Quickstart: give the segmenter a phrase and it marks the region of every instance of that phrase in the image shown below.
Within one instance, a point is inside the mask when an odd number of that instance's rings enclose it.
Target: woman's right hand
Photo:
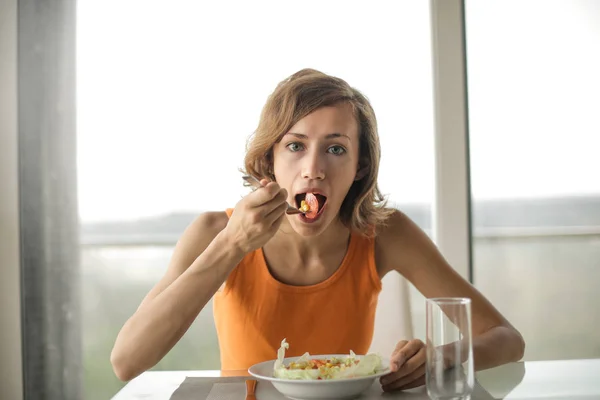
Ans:
[[[285,217],[285,212],[288,206],[286,201],[287,197],[287,191],[274,182],[263,179],[261,182],[261,187],[247,195],[238,202],[231,216],[225,229],[226,235],[230,239],[232,244],[237,247],[245,254],[255,250],[261,247],[265,244],[274,236]]]

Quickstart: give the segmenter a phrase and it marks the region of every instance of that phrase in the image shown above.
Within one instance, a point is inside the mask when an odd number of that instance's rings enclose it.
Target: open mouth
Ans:
[[[295,196],[296,207],[305,212],[305,217],[311,219],[316,218],[322,211],[327,201],[327,197],[319,193],[312,193],[300,193]]]

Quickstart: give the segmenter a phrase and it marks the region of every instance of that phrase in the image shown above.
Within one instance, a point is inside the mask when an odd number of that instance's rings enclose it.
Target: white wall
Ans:
[[[17,0],[0,0],[0,399],[22,400],[21,328],[20,307],[19,244],[18,190],[17,127]]]

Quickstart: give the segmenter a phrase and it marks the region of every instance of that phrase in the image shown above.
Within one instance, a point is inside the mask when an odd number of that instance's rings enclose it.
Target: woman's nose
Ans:
[[[313,180],[322,180],[325,178],[325,174],[324,161],[317,155],[307,155],[305,161],[303,165],[302,173],[302,177],[306,179]]]

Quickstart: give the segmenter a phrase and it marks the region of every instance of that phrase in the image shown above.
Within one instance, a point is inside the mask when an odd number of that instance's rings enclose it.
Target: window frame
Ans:
[[[465,22],[464,0],[431,0],[432,57],[434,86],[435,154],[435,184],[433,212],[433,238],[441,252],[453,267],[466,279],[473,283],[471,215],[471,195],[469,163],[470,159],[469,146],[468,113]]]

